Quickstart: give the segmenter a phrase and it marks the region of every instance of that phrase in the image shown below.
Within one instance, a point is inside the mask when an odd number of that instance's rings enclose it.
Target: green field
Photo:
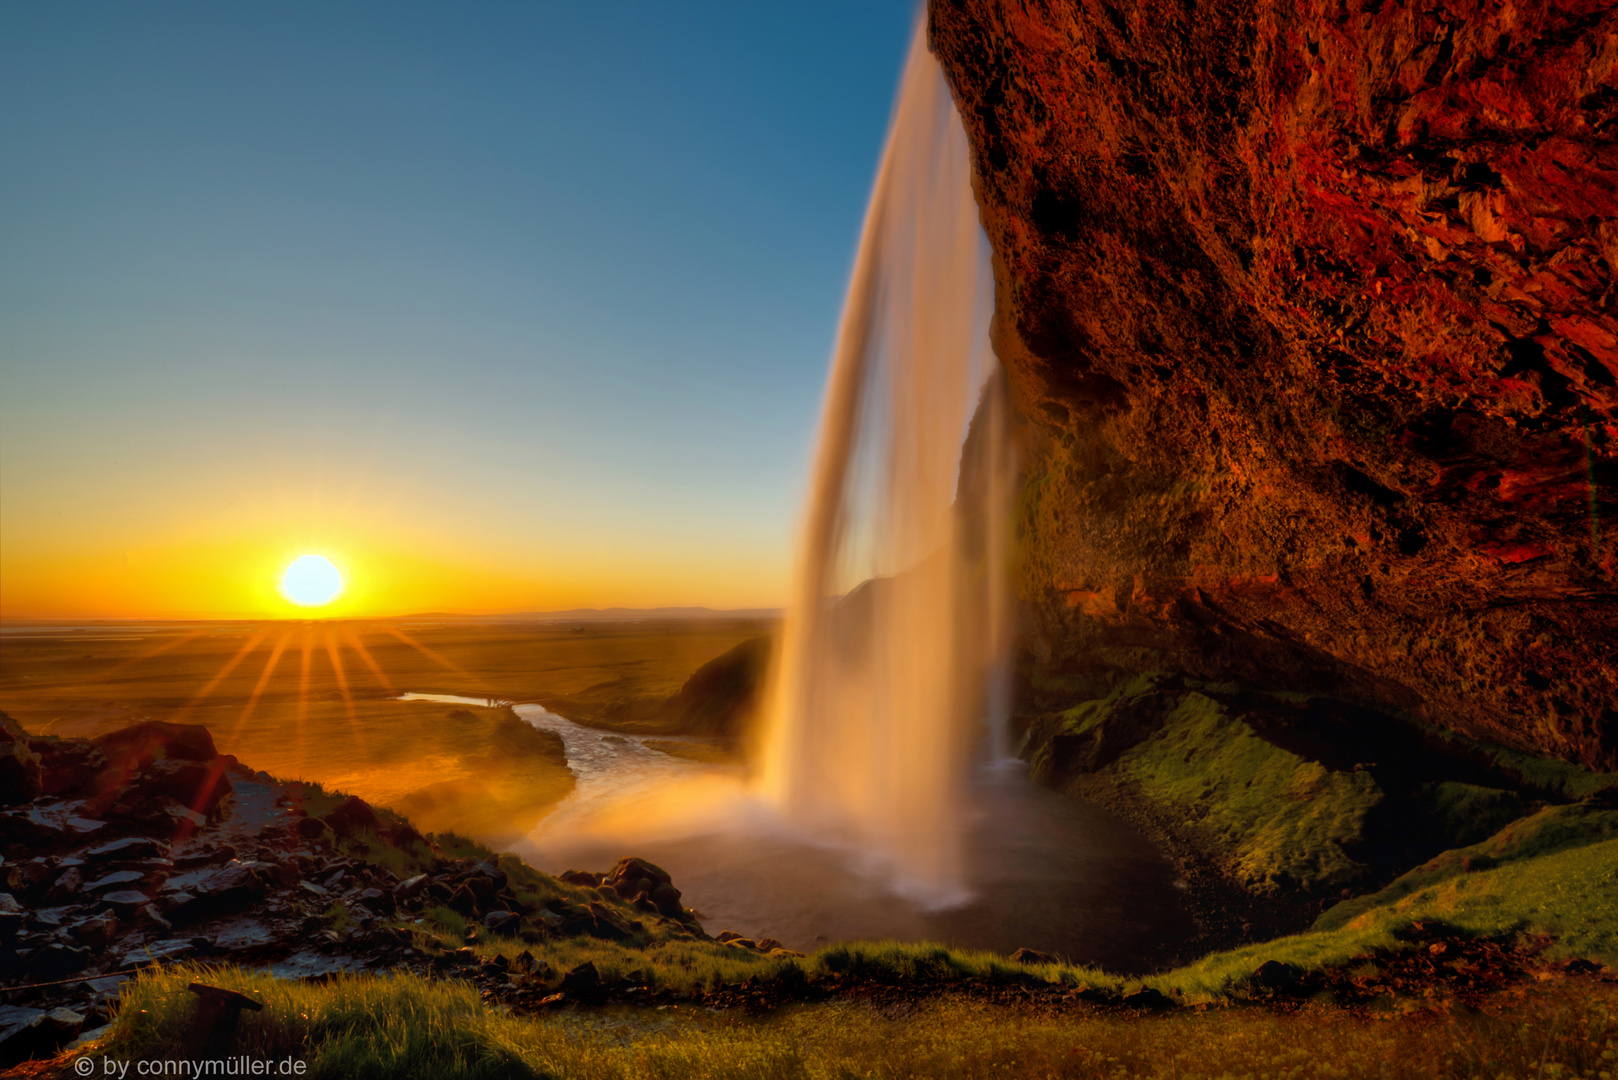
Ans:
[[[1327,1005],[1307,1005],[1296,1011],[1230,1007],[1156,1015],[1099,1011],[1081,1006],[1061,1011],[945,998],[913,1004],[841,1002],[795,1006],[761,1017],[691,1008],[591,1010],[520,1019],[484,1007],[468,984],[413,978],[342,978],[317,986],[237,970],[206,973],[210,981],[252,994],[266,1004],[263,1012],[244,1014],[238,1050],[259,1058],[302,1060],[313,1077],[681,1078],[805,1080],[1025,1077],[1300,1080],[1320,1078],[1606,1077],[1618,1045],[1618,990],[1601,984],[1535,986],[1511,997],[1489,1014],[1443,1007],[1376,1019],[1352,1015]],[[157,1061],[181,1057],[194,999],[183,988],[197,973],[182,968],[142,977],[125,993],[118,1025],[108,1040],[80,1051],[101,1058]]]

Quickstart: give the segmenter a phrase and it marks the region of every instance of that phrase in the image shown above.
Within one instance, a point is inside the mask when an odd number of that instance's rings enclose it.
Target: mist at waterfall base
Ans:
[[[1152,961],[1188,930],[1168,865],[1110,816],[1031,786],[1010,759],[1007,732],[1013,628],[1010,537],[1015,470],[1007,393],[987,336],[993,298],[987,247],[972,194],[968,144],[943,75],[919,28],[911,47],[851,276],[830,371],[788,608],[766,694],[753,775],[666,758],[628,738],[572,733],[575,743],[606,739],[615,767],[584,766],[577,790],[542,822],[519,851],[546,870],[602,869],[631,853],[664,865],[711,932],[732,930],[806,950],[848,938],[927,940],[1006,951],[1025,946],[1125,969]]]

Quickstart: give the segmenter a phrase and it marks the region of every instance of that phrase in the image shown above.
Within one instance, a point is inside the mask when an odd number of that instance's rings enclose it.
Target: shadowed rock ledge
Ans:
[[[1613,266],[1618,260],[1618,13],[1611,4],[1200,3],[931,1],[931,36],[964,116],[997,274],[996,339],[1025,427],[1022,588],[1033,655],[1042,670],[1171,668],[1202,677],[1339,695],[1492,740],[1604,769],[1618,765],[1613,463],[1618,364]]]

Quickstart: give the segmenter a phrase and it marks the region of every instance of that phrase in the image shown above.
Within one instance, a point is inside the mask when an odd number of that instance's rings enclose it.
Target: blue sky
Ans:
[[[119,574],[126,613],[198,613],[207,590],[180,587],[186,563],[211,568],[257,543],[346,545],[360,562],[381,546],[484,583],[459,606],[476,609],[603,603],[776,603],[782,598],[788,549],[836,316],[914,14],[910,2],[803,4],[16,3],[0,14],[0,460],[0,614],[88,613],[76,584]]]

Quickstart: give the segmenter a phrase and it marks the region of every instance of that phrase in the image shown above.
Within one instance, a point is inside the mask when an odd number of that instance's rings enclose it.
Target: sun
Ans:
[[[325,555],[305,554],[294,560],[285,570],[280,580],[280,591],[287,600],[301,607],[319,607],[330,603],[343,593],[344,583],[338,568]]]

